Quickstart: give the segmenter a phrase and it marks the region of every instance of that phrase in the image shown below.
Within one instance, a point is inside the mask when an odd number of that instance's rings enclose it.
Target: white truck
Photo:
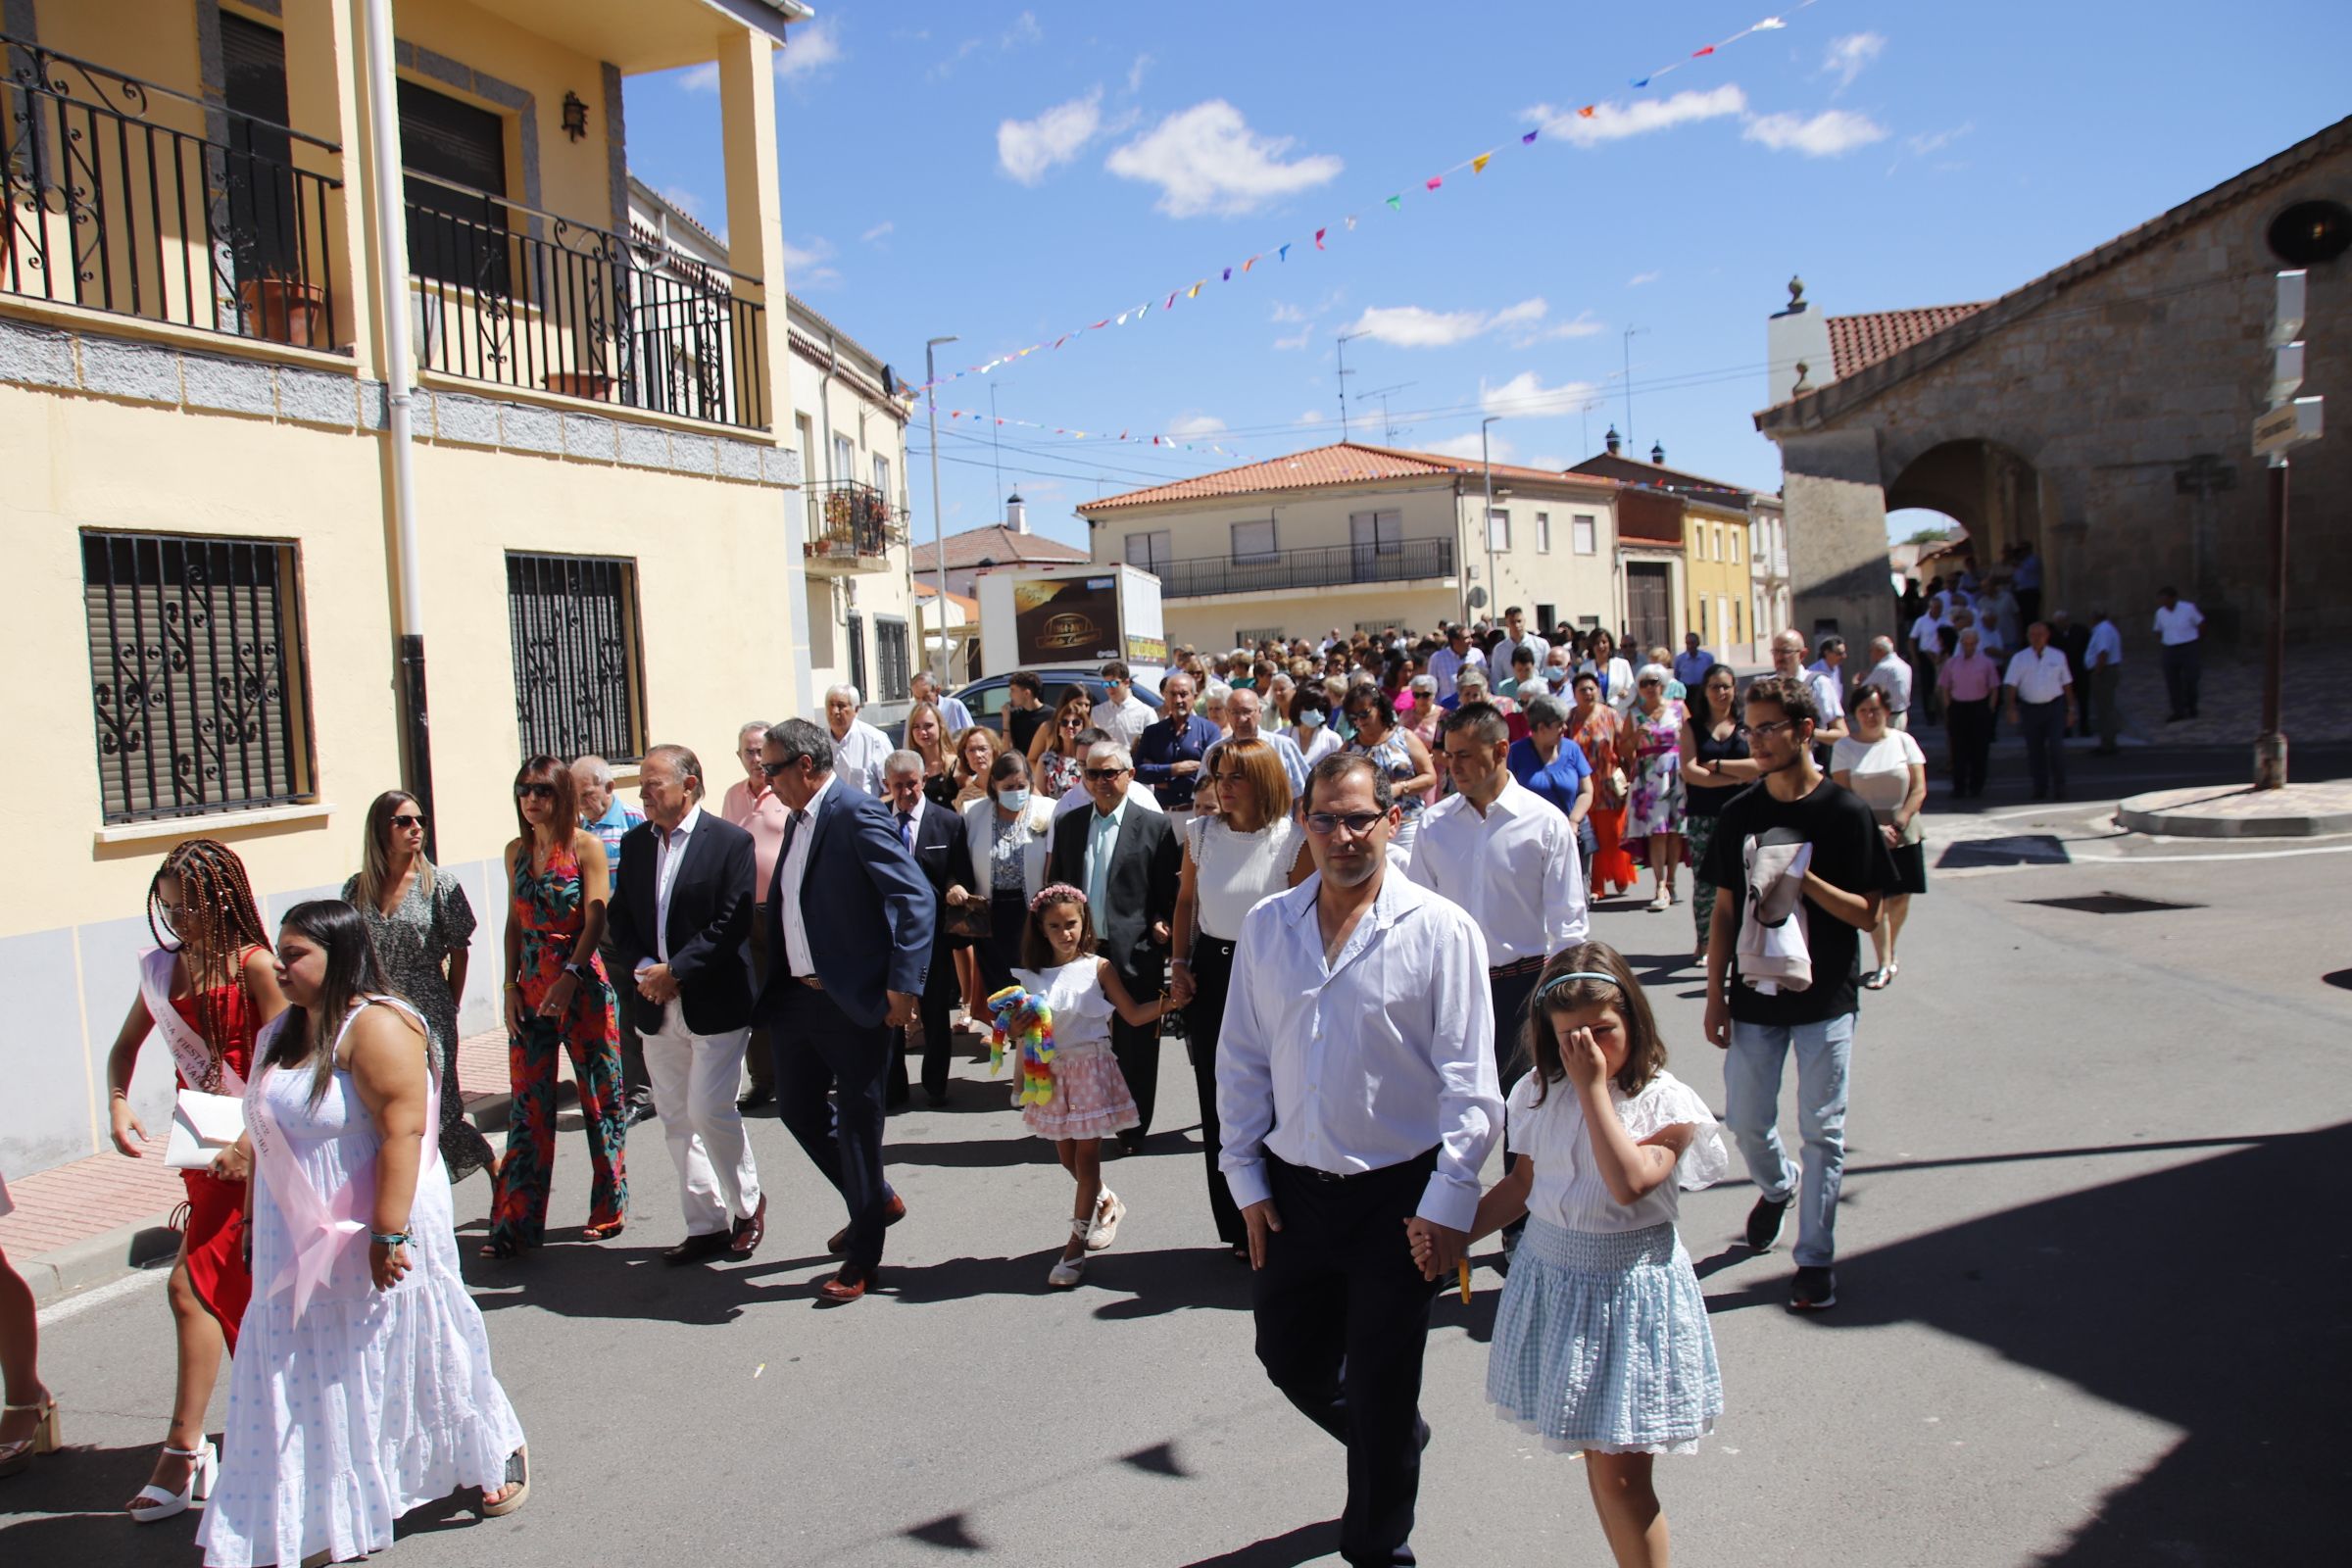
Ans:
[[[1160,582],[1154,574],[1125,564],[1073,563],[1065,565],[1008,567],[981,572],[974,581],[980,610],[982,678],[1004,675],[1015,670],[1083,667],[1090,671],[1110,660],[1123,660],[1140,675],[1165,667],[1168,653],[1162,618]]]

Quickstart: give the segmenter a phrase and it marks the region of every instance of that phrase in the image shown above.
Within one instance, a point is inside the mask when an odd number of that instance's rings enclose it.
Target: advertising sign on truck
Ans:
[[[1125,564],[1075,564],[1068,565],[983,572],[974,584],[981,606],[983,674],[996,676],[1015,669],[1097,664],[1119,659],[1138,668],[1164,666],[1167,655],[1156,577]]]

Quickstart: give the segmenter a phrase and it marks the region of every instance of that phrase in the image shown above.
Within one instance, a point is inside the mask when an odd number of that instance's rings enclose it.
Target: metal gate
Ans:
[[[1664,647],[1671,650],[1677,644],[1671,611],[1670,566],[1665,563],[1627,563],[1627,620],[1637,646],[1625,654],[1637,665],[1650,649]]]

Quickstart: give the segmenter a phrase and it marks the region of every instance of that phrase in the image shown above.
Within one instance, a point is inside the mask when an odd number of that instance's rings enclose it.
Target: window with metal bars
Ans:
[[[858,690],[860,705],[876,700],[876,694],[868,684],[862,613],[851,612],[846,615],[846,636],[848,647],[849,684]]]
[[[87,531],[82,534],[85,597],[103,819],[119,823],[289,805],[313,799],[314,772],[301,619],[297,546],[274,541]]]
[[[876,615],[874,622],[874,636],[878,685],[877,700],[888,702],[903,701],[910,697],[910,647],[908,625],[906,619]]]
[[[630,560],[511,553],[506,557],[518,727],[523,756],[543,754],[566,760],[594,754],[614,762],[635,761],[645,753],[644,684],[635,565]]]

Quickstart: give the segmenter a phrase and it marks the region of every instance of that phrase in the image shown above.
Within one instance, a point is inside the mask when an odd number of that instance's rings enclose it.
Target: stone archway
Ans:
[[[1941,513],[1958,520],[1966,528],[1980,571],[1996,564],[2005,549],[2019,541],[2031,543],[2047,557],[2040,479],[2035,467],[2015,450],[1992,440],[1972,438],[1938,442],[1904,463],[1886,486],[1886,505],[1888,512],[1916,508]]]

